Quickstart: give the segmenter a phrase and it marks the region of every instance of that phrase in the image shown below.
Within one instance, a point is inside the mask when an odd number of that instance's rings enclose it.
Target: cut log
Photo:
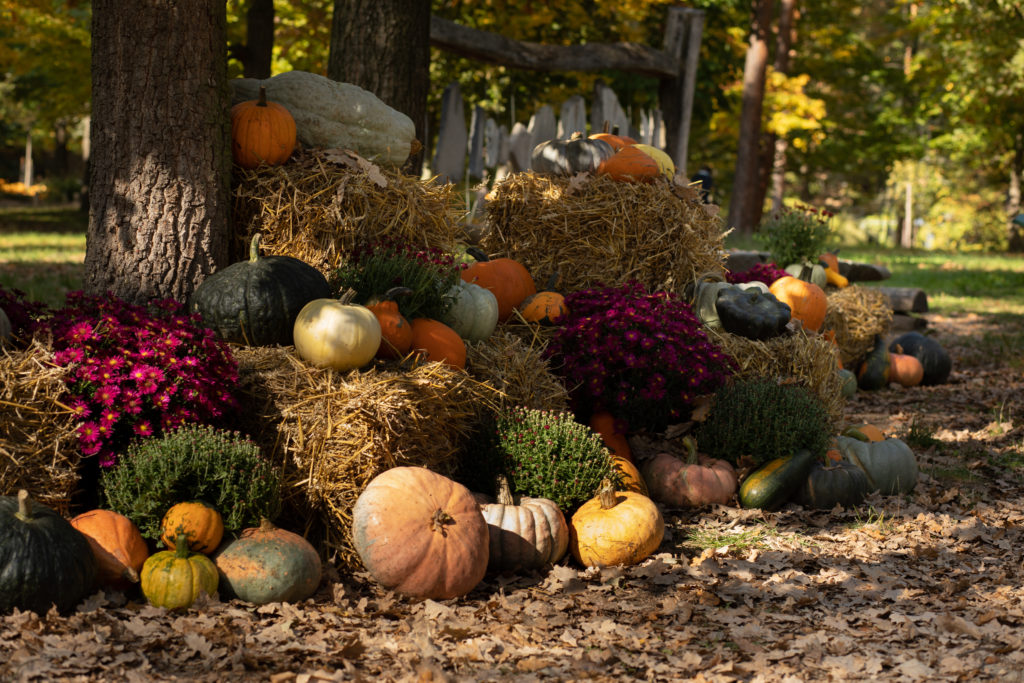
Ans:
[[[851,282],[874,281],[879,281],[887,279],[891,277],[890,271],[885,267],[880,265],[855,262],[843,259],[839,259],[839,272]]]
[[[923,332],[928,325],[927,319],[902,312],[895,312],[889,330],[889,335],[898,335],[906,332],[913,331]]]
[[[889,299],[892,310],[897,312],[914,313],[922,313],[928,311],[927,295],[923,290],[917,288],[899,287],[878,287]]]

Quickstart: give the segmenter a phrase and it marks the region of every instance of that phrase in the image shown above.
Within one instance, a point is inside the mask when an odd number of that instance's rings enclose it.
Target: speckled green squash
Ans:
[[[140,583],[143,594],[152,605],[173,610],[189,608],[201,594],[215,595],[219,581],[218,573],[215,565],[205,554],[190,552],[187,539],[181,534],[174,550],[161,551],[146,559],[140,575]]]
[[[289,345],[293,343],[293,327],[299,312],[311,300],[331,297],[331,291],[325,277],[313,267],[298,259],[287,256],[259,256],[259,233],[251,241],[249,259],[235,263],[209,276],[196,289],[189,301],[189,311],[200,314],[205,325],[214,330],[219,337],[225,341],[252,346],[260,346],[276,344]]]
[[[311,544],[301,536],[288,530],[278,528],[264,518],[259,527],[244,530],[239,537],[224,544],[213,557],[220,579],[220,590],[227,597],[233,596],[257,605],[275,602],[294,602],[304,600],[313,594],[319,586],[322,568],[320,558]]]

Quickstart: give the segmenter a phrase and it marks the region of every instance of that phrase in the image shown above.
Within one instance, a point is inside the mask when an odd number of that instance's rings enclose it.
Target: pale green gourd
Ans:
[[[459,282],[448,291],[447,295],[453,301],[441,321],[453,329],[462,339],[472,342],[482,341],[492,335],[497,325],[499,314],[497,298],[492,291],[473,283]]]

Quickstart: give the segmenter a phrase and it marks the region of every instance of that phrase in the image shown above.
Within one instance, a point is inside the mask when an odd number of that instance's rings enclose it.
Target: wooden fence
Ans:
[[[663,50],[630,43],[555,46],[515,41],[496,34],[471,29],[437,17],[431,17],[431,44],[454,53],[515,68],[551,71],[563,70],[594,71],[613,69],[659,77],[659,107],[637,113],[635,125],[610,88],[599,84],[588,109],[585,99],[577,95],[560,104],[557,117],[551,104],[540,107],[527,123],[515,122],[511,129],[494,121],[480,106],[473,106],[467,128],[466,107],[456,82],[449,85],[444,92],[437,144],[430,165],[430,172],[454,183],[482,179],[486,169],[491,180],[529,167],[529,154],[537,143],[557,137],[568,138],[575,131],[586,132],[588,119],[591,131],[600,131],[605,123],[639,140],[665,150],[673,159],[679,171],[685,175],[696,70],[704,19],[703,10],[676,7],[668,8]]]

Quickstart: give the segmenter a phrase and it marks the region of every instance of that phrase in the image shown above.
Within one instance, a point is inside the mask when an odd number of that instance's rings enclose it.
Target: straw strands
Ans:
[[[285,255],[300,259],[329,275],[340,265],[347,254],[358,244],[390,239],[409,245],[451,250],[462,233],[457,218],[462,201],[452,185],[430,182],[387,168],[382,168],[352,153],[339,150],[315,150],[298,153],[285,165],[237,171],[233,188],[233,261],[246,258],[251,237],[259,231],[264,254]]]
[[[517,332],[511,331],[505,326],[483,341],[467,345],[469,365],[475,377],[483,382],[481,405],[485,408],[482,414],[482,420],[516,406],[540,410],[563,411],[569,408],[568,394],[564,385],[550,370],[548,363],[542,356],[545,343],[527,341]]]
[[[488,229],[480,244],[489,253],[512,257],[525,264],[540,288],[552,273],[559,272],[562,291],[574,291],[602,284],[610,286],[636,280],[650,290],[664,290],[680,294],[700,273],[724,270],[724,228],[715,206],[702,204],[695,189],[661,180],[649,183],[631,183],[615,181],[606,176],[577,175],[571,178],[518,172],[497,184],[487,198]]]
[[[64,402],[67,396],[64,381],[66,369],[53,364],[50,344],[34,338],[27,349],[0,349],[0,495],[15,495],[19,489],[26,489],[34,499],[68,515],[71,498],[79,483],[78,467],[81,458],[77,440],[77,420],[72,410]]]
[[[844,367],[853,368],[866,356],[873,346],[876,335],[885,334],[891,325],[893,314],[889,301],[885,294],[877,289],[855,285],[829,292],[827,299],[827,310],[822,330],[833,331]]]

